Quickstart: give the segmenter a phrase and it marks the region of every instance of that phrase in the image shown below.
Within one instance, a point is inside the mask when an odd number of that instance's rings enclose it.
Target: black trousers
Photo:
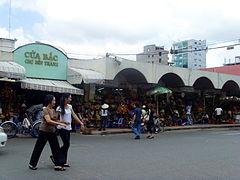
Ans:
[[[101,129],[105,130],[106,123],[108,118],[107,116],[102,116],[100,121],[100,125],[99,130],[103,130]]]
[[[150,120],[148,121],[147,122],[147,132],[151,133],[151,135],[154,131],[154,121]]]
[[[68,152],[70,145],[70,131],[68,130],[62,129],[57,130],[59,131],[59,134],[62,140],[63,144],[60,148],[61,153],[64,155],[64,164],[67,163],[67,158]]]
[[[223,116],[219,115],[216,115],[216,118],[217,124],[221,124],[221,117]]]
[[[64,155],[61,153],[59,143],[57,137],[55,133],[51,133],[42,131],[39,131],[39,136],[37,140],[31,156],[30,162],[29,164],[35,167],[36,167],[40,157],[43,149],[48,141],[49,143],[53,157],[55,161],[55,165],[58,166],[62,166],[64,163],[64,159],[65,161]]]

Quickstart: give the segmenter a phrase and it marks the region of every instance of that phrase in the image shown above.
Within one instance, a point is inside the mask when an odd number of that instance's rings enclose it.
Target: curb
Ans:
[[[167,131],[182,130],[198,129],[207,129],[222,128],[233,128],[240,127],[240,124],[235,124],[237,125],[213,125],[207,126],[209,125],[203,126],[190,126],[186,127],[180,126],[175,128],[167,127],[163,130]]]
[[[184,130],[201,129],[199,130],[203,129],[207,129],[222,128],[239,128],[240,126],[240,124],[227,124],[225,125],[207,125],[193,126],[195,125],[191,126],[182,126],[166,127],[165,126],[164,131],[175,131]],[[94,132],[90,135],[104,135],[119,134],[132,133],[132,130],[130,129],[124,129],[126,130],[112,131],[107,131],[109,130],[102,132]]]

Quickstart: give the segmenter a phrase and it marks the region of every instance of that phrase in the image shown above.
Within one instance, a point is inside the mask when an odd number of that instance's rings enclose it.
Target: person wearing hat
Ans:
[[[105,132],[105,128],[109,113],[108,109],[109,107],[109,105],[108,104],[103,104],[101,107],[100,115],[101,117],[99,131],[104,130]]]
[[[173,122],[175,126],[180,125],[182,125],[182,120],[180,116],[178,111],[176,110],[174,110],[174,113],[172,118],[173,120]]]

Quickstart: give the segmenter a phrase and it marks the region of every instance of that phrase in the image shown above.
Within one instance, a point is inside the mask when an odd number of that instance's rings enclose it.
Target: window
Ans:
[[[194,64],[194,66],[197,66],[197,64]]]
[[[159,58],[159,63],[161,63],[161,58]]]
[[[154,57],[154,55],[151,56]]]
[[[148,55],[148,58],[150,58],[150,55]]]

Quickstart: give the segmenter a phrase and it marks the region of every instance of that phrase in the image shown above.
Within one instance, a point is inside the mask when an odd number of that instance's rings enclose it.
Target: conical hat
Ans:
[[[108,104],[104,104],[100,107],[104,108],[102,109],[106,109],[110,106]]]

